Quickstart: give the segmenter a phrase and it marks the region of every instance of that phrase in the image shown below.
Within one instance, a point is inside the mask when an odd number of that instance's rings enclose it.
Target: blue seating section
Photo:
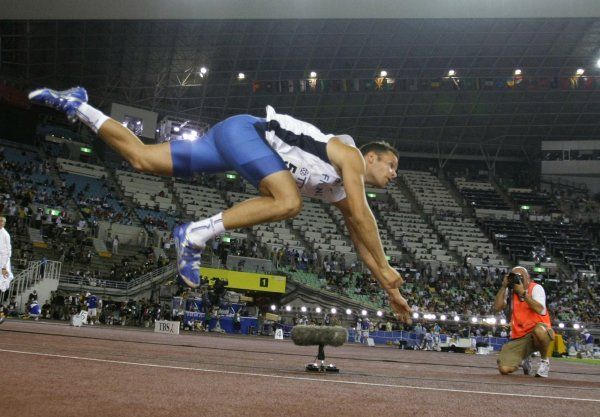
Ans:
[[[135,210],[138,216],[146,226],[155,226],[162,230],[172,230],[175,225],[178,221],[175,217],[170,215],[167,213],[150,209],[136,208]],[[157,224],[153,225],[151,222],[145,221],[152,218],[159,220],[159,222],[165,224]]]
[[[98,203],[105,210],[111,210],[115,213],[125,214],[124,208],[120,201],[111,195],[105,183],[100,179],[80,175],[69,173],[60,173],[65,182],[67,187],[75,186],[75,192],[71,197],[76,200],[79,193],[83,194],[84,198]]]

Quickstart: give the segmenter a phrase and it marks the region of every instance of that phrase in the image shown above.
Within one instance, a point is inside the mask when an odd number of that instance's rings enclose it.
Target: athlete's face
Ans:
[[[392,180],[397,177],[398,159],[392,152],[385,152],[378,155],[376,152],[370,152],[365,155],[366,169],[366,173],[365,182],[370,185],[381,188],[385,188],[389,183]]]

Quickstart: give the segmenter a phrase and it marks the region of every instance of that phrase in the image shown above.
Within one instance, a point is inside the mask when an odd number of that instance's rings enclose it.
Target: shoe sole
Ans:
[[[199,283],[194,283],[189,280],[180,273],[179,272],[179,276],[181,280],[186,285],[191,288],[197,288],[199,287]]]
[[[36,98],[36,96],[42,93],[47,92],[55,98],[58,98],[58,96],[49,89],[45,88],[41,88],[33,91],[28,94],[28,99],[31,100],[35,98]]]

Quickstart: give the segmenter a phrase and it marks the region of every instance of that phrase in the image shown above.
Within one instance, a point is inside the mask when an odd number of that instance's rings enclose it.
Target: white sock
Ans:
[[[186,233],[186,237],[188,241],[199,248],[203,248],[208,240],[225,232],[222,216],[222,211],[212,217],[196,222],[191,223],[188,227]]]
[[[89,127],[96,133],[97,133],[101,126],[101,125],[110,118],[100,111],[86,103],[82,103],[78,108],[76,113],[78,118],[85,124]]]

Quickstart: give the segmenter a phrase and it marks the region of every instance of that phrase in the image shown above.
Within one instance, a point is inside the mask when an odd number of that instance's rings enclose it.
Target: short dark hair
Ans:
[[[362,154],[365,155],[370,152],[375,152],[378,156],[384,153],[389,152],[393,153],[399,159],[399,153],[392,145],[385,141],[374,141],[376,142],[371,142],[364,145],[359,148]]]

